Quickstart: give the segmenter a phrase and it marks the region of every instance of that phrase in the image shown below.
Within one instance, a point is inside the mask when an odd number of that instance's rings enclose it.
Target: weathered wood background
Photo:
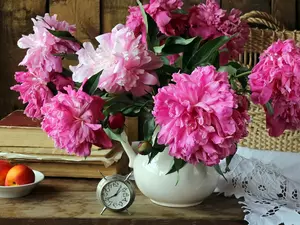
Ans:
[[[6,115],[15,109],[23,107],[22,103],[17,99],[18,95],[9,89],[15,82],[13,77],[15,71],[20,70],[18,64],[24,56],[25,51],[18,49],[16,43],[22,34],[27,34],[32,32],[32,25],[31,18],[37,15],[42,15],[46,12],[55,13],[59,15],[59,19],[67,20],[70,23],[76,23],[78,31],[76,36],[82,41],[90,40],[99,33],[110,31],[113,26],[118,23],[124,23],[127,12],[128,5],[135,5],[135,0],[0,0],[0,118]],[[253,10],[258,10],[267,12],[273,15],[282,22],[288,29],[300,29],[300,0],[219,0],[223,8],[227,9],[236,8],[241,9],[244,13]],[[186,6],[196,4],[205,0],[184,0]]]

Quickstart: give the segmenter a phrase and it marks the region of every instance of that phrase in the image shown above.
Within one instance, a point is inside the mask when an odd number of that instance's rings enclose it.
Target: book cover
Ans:
[[[33,120],[25,115],[21,109],[13,112],[6,117],[0,120],[0,159],[10,160],[13,163],[24,163],[36,170],[43,172],[46,176],[95,178],[100,177],[99,171],[106,175],[111,175],[117,173],[121,174],[128,172],[128,163],[126,154],[123,154],[123,150],[120,144],[114,142],[114,147],[110,149],[100,149],[93,145],[91,155],[87,158],[70,155],[63,150],[54,148],[54,143],[40,127],[41,120]]]

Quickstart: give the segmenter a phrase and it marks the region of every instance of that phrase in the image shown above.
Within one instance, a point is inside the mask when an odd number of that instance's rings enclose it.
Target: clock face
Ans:
[[[120,181],[111,181],[104,186],[101,193],[101,197],[104,205],[109,208],[113,210],[120,210],[127,207],[131,202],[131,192],[128,186],[124,182]]]

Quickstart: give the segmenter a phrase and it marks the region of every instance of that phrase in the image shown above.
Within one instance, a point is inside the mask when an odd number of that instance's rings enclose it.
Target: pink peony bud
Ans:
[[[109,121],[109,126],[111,129],[115,129],[122,128],[124,126],[125,120],[125,116],[120,112],[117,113],[113,115],[110,115],[109,119],[108,123]]]

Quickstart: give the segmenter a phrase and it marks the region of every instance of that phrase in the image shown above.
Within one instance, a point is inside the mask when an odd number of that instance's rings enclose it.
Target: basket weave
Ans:
[[[242,19],[248,22],[249,25],[263,26],[267,29],[255,28],[250,28],[249,40],[245,46],[244,54],[241,54],[238,61],[244,65],[252,67],[259,61],[259,55],[273,43],[279,39],[284,40],[289,39],[293,39],[297,42],[300,42],[300,31],[293,31],[285,30],[283,25],[273,17],[267,13],[256,11],[251,12],[243,15]],[[273,150],[285,152],[300,152],[300,131],[285,131],[284,134],[277,138],[273,138],[268,135],[268,131],[266,129],[265,115],[264,111],[261,107],[251,104],[249,113],[251,117],[251,122],[248,127],[249,133],[248,137],[242,140],[239,145],[247,148],[266,150]]]

